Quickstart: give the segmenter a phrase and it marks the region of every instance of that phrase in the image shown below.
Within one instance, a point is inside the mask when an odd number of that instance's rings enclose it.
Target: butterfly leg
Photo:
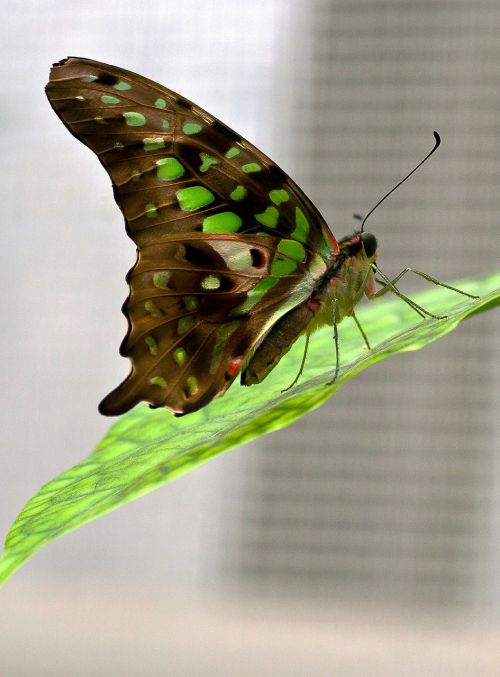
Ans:
[[[407,272],[418,272],[408,268],[405,269],[392,280],[383,274],[378,267],[374,269],[382,279],[376,278],[377,283],[382,284],[382,289],[370,295],[370,299],[379,298],[389,291],[393,292],[413,309],[418,314],[422,317],[431,317],[435,319],[447,319],[447,315],[436,315],[425,309],[405,295],[396,287],[395,283],[401,279]],[[436,281],[436,283],[441,285],[442,284]],[[443,283],[442,286],[448,286]]]
[[[291,384],[286,388],[281,391],[281,393],[284,393],[291,389],[298,381],[302,375],[306,360],[307,353],[308,349],[310,334],[307,333],[305,336],[306,338],[304,350],[302,359],[300,367],[297,374]]]
[[[468,297],[473,298],[480,298],[447,284],[446,284],[427,274],[408,267],[399,273],[396,277],[391,280],[385,276],[379,268],[374,265],[374,270],[382,279],[375,278],[377,282],[382,285],[382,289],[371,295],[370,298],[379,298],[389,291],[392,291],[411,307],[422,317],[428,316],[437,319],[447,319],[447,315],[436,315],[428,311],[417,304],[406,296],[396,287],[396,284],[406,273],[411,272],[438,286],[446,288]]]
[[[368,350],[371,350],[371,347],[367,337],[356,315],[354,311],[353,310],[352,315],[352,316],[362,336],[366,346]]]
[[[325,384],[328,386],[333,385],[336,381],[338,376],[339,370],[339,340],[338,333],[337,310],[337,302],[335,298],[333,301],[333,336],[335,347],[335,354],[336,362],[335,371],[333,379]]]
[[[446,319],[446,316],[437,316],[429,313],[405,295],[389,280],[384,275],[384,280],[376,278],[376,282],[383,286],[380,290],[370,297],[370,299],[378,298],[389,291],[391,291],[413,309],[418,314],[423,318],[429,315],[437,319]],[[381,276],[383,274],[378,271]]]
[[[477,299],[481,297],[469,293],[440,281],[433,277],[427,274],[412,268],[408,267],[401,271],[394,279],[389,281],[381,272],[379,268],[375,266],[374,270],[384,278],[387,284],[394,285],[405,275],[409,272],[413,273],[434,284],[451,290],[470,298]],[[387,290],[384,284],[384,289],[378,291],[372,298],[381,297]]]

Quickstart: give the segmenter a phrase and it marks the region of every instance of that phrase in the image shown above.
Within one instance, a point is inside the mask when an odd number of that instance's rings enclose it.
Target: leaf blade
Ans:
[[[204,409],[179,419],[162,410],[151,411],[145,406],[137,407],[115,423],[101,442],[87,458],[48,482],[28,501],[11,527],[0,562],[0,583],[4,581],[25,561],[47,543],[174,479],[232,447],[288,425],[323,403],[341,384],[371,365],[396,353],[417,350],[449,333],[464,319],[493,308],[500,303],[500,273],[458,284],[465,290],[483,295],[480,300],[460,300],[452,293],[437,287],[415,296],[416,301],[431,310],[442,311],[448,307],[448,319],[419,321],[412,311],[397,299],[379,301],[358,311],[358,316],[373,344],[373,350],[368,354],[354,326],[342,323],[342,364],[337,384],[325,387],[334,370],[331,336],[328,330],[320,332],[311,339],[310,356],[304,379],[289,392],[282,394],[281,389],[300,364],[301,342],[260,386],[253,386],[251,391],[241,386],[233,386],[230,392]]]

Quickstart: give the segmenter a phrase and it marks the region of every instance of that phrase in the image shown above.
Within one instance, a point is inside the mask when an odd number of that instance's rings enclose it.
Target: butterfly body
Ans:
[[[375,277],[371,266],[377,255],[375,238],[370,234],[363,234],[373,238],[373,246],[368,249],[363,245],[360,233],[356,232],[351,236],[340,240],[338,251],[332,255],[325,271],[313,292],[306,301],[295,307],[277,321],[251,357],[247,367],[242,374],[242,384],[247,385],[259,383],[265,378],[292,346],[296,339],[303,334],[310,335],[324,326],[336,326],[346,317],[352,316],[355,308],[364,294],[370,299],[375,292]]]
[[[260,383],[301,334],[309,335],[324,324],[335,325],[351,314],[364,292],[369,298],[375,292],[372,265],[377,255],[374,236],[358,232],[337,242],[321,215],[296,184],[264,154],[202,109],[154,82],[123,69],[74,56],[54,65],[46,91],[51,105],[72,134],[94,151],[111,178],[115,199],[124,215],[127,232],[137,246],[137,260],[127,277],[131,293],[122,308],[130,326],[119,352],[132,360],[132,370],[127,379],[103,400],[99,411],[110,416],[123,413],[142,400],[180,415],[196,410],[224,393],[240,372],[242,384]]]

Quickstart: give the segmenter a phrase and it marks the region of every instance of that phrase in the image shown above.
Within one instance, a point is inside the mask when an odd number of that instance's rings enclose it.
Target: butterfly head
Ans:
[[[378,244],[375,236],[368,232],[355,231],[353,235],[342,238],[339,242],[340,249],[348,256],[357,256],[363,253],[370,261],[376,260]]]

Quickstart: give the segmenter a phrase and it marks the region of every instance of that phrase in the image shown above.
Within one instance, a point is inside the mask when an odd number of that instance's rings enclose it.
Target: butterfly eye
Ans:
[[[362,243],[364,247],[365,252],[368,258],[373,257],[377,250],[377,241],[374,235],[363,231],[360,235]]]

